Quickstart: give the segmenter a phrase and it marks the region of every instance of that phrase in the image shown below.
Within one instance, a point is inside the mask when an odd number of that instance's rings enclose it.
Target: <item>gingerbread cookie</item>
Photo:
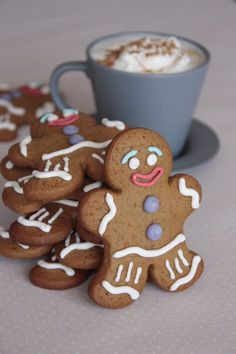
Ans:
[[[172,292],[184,290],[193,284],[200,276],[203,270],[203,261],[201,257],[187,248],[183,231],[184,222],[191,213],[199,207],[201,199],[201,188],[197,180],[190,176],[182,174],[170,177],[172,166],[172,153],[166,142],[158,133],[145,129],[138,128],[128,130],[118,135],[109,146],[106,153],[104,166],[107,188],[92,191],[84,196],[80,204],[78,217],[82,226],[89,232],[94,235],[94,242],[101,239],[104,244],[104,256],[102,265],[89,286],[89,295],[94,302],[105,307],[117,308],[127,306],[139,297],[145,286],[148,276],[156,284],[163,289]]]
[[[49,87],[35,82],[33,82],[27,85],[22,86],[17,89],[11,91],[0,95],[0,141],[6,141],[14,139],[16,137],[19,127],[25,124],[29,124],[42,115],[48,112],[52,112],[56,109],[52,102],[51,97],[49,91]]]
[[[26,168],[16,167],[12,162],[8,156],[5,156],[1,161],[1,173],[4,178],[9,181],[15,181],[22,177],[29,175],[32,173],[32,169],[30,168]]]
[[[19,216],[17,220],[11,224],[9,231],[11,237],[14,241],[28,245],[37,247],[41,246],[52,245],[65,239],[69,232],[74,227],[74,215],[79,201],[61,200],[47,205],[46,205],[33,214],[26,216]]]
[[[71,268],[61,264],[58,262],[53,250],[52,254],[50,258],[46,260],[40,260],[36,266],[31,269],[30,274],[30,281],[35,285],[42,288],[53,290],[64,290],[79,286],[89,277],[90,273],[89,271],[75,270]]]
[[[82,185],[85,174],[95,180],[104,180],[103,169],[104,158],[107,147],[115,136],[119,133],[120,126],[116,121],[117,127],[111,127],[107,125],[107,121],[101,125],[95,125],[91,126],[91,122],[86,126],[88,119],[86,115],[75,110],[68,109],[62,112],[44,115],[40,120],[46,126],[45,131],[45,135],[35,138],[28,136],[19,143],[10,148],[8,156],[14,165],[21,167],[31,167],[33,170],[31,179],[23,187],[24,193],[29,200],[45,200],[49,201],[56,198],[62,198],[77,189]],[[125,129],[125,125],[121,122],[123,128]],[[49,133],[55,129],[55,133]]]
[[[0,233],[0,255],[1,255],[8,258],[15,259],[31,259],[39,257],[45,255],[50,252],[51,248],[51,246],[31,247],[27,245],[19,243],[17,243],[12,239],[11,239],[8,231],[6,230],[1,230]]]
[[[75,269],[83,269],[87,270],[92,269],[97,269],[100,265],[102,261],[103,255],[103,244],[96,244],[89,242],[81,242],[81,239],[78,233],[77,233],[72,230],[69,234],[65,240],[59,243],[55,247],[55,252],[58,260],[63,264]]]

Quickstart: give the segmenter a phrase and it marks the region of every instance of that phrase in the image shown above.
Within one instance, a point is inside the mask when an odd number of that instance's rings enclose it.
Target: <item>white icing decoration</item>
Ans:
[[[175,275],[173,269],[171,268],[169,260],[166,260],[165,263],[165,265],[169,273],[170,277],[172,280],[175,279]]]
[[[142,257],[147,258],[157,257],[161,256],[169,251],[179,244],[185,241],[185,236],[182,234],[180,234],[175,237],[176,238],[166,245],[158,249],[150,250],[135,246],[126,248],[122,250],[114,252],[113,254],[113,258],[121,258],[131,254],[136,254]]]
[[[27,145],[30,144],[31,140],[32,142],[32,137],[29,135],[25,137],[19,144],[20,151],[23,156],[27,157],[28,152]]]
[[[134,157],[132,157],[129,161],[129,166],[131,170],[135,170],[136,169],[140,166],[140,162],[138,158]]]
[[[177,253],[178,253],[178,255],[182,262],[185,266],[189,266],[189,263],[184,256],[183,253],[182,249],[179,249]]]
[[[188,283],[189,282],[193,279],[196,273],[198,266],[201,261],[201,257],[197,255],[198,256],[194,256],[192,260],[192,263],[190,271],[187,275],[183,277],[178,279],[175,283],[172,284],[169,290],[171,291],[175,291],[181,286]]]
[[[67,236],[64,242],[65,246],[65,247],[69,246],[71,238],[72,233],[73,235],[73,230],[71,230]]]
[[[119,282],[120,280],[120,279],[124,266],[125,265],[121,264],[118,266],[117,272],[115,278],[115,282]]]
[[[138,267],[136,273],[134,281],[134,284],[138,284],[140,276],[142,272],[142,267]]]
[[[182,194],[184,196],[189,196],[193,199],[192,200],[191,204],[193,209],[195,209],[199,208],[200,204],[199,199],[200,201],[200,198],[198,192],[192,188],[188,188],[186,185],[185,177],[184,179],[183,177],[179,179],[179,188],[180,194]]]
[[[51,261],[55,262],[57,259],[56,255],[54,253],[51,258]]]
[[[42,155],[42,160],[47,160],[51,158],[69,154],[74,152],[82,148],[88,148],[101,149],[105,148],[110,144],[112,140],[111,139],[104,142],[97,143],[92,141],[83,141],[79,143],[73,145],[67,148],[50,153]]]
[[[49,86],[45,85],[43,86],[42,86],[40,90],[42,94],[47,95],[50,93],[50,89]]]
[[[92,156],[92,158],[96,159],[102,164],[104,164],[104,159],[102,157],[95,153],[93,153]]]
[[[50,167],[52,164],[51,160],[48,160],[46,163],[46,165],[44,171],[47,172],[49,171]]]
[[[0,237],[6,239],[10,238],[9,232],[4,230],[4,229],[0,231]]]
[[[107,281],[103,280],[105,281],[102,281],[102,286],[103,286],[105,290],[111,294],[119,295],[120,294],[125,294],[129,295],[132,300],[136,300],[139,298],[140,294],[137,290],[129,286],[120,286],[116,287],[111,284]]]
[[[127,282],[131,281],[130,280],[131,275],[134,263],[131,261],[129,264],[125,280]]]
[[[149,154],[147,158],[147,164],[150,166],[152,166],[156,164],[157,160],[157,155],[153,153],[151,154]]]
[[[175,267],[178,273],[182,274],[183,272],[182,268],[180,266],[178,258],[177,257],[174,259]]]
[[[13,161],[8,160],[6,163],[5,167],[8,169],[13,169],[14,165],[12,162]]]
[[[35,114],[36,118],[40,118],[42,116],[47,113],[53,112],[55,109],[55,107],[53,103],[49,101],[47,102],[45,102],[42,107],[37,108]]]
[[[66,275],[70,276],[74,276],[75,275],[75,271],[73,269],[59,263],[51,263],[41,260],[38,263],[39,266],[46,269],[53,270],[59,269],[63,270],[66,274]]]
[[[79,201],[76,201],[68,199],[61,199],[63,200],[53,201],[53,203],[57,203],[71,207],[77,207],[79,205]]]
[[[19,107],[15,107],[11,102],[0,98],[0,106],[6,108],[8,112],[14,115],[18,116],[22,116],[24,115],[26,111],[25,108]]]
[[[92,242],[86,242],[80,243],[76,242],[78,243],[73,243],[69,245],[60,252],[60,255],[61,259],[65,258],[69,253],[75,250],[87,250],[95,247],[99,247],[103,248],[104,246],[105,245],[90,243]]]
[[[6,182],[4,187],[7,188],[13,188],[14,191],[19,194],[23,194],[24,192],[23,193],[23,188],[21,187],[17,181],[8,181]]]
[[[54,114],[49,112],[50,113],[46,113],[47,117],[47,121],[50,122],[51,122],[55,121],[59,119],[58,115]]]
[[[104,155],[106,154],[106,151],[102,151],[101,154]]]
[[[34,177],[40,179],[58,177],[56,178],[60,178],[66,181],[70,181],[72,178],[72,176],[69,172],[68,174],[69,168],[69,159],[68,157],[64,157],[63,159],[64,163],[64,167],[63,170],[60,170],[61,164],[59,163],[56,164],[53,171],[49,171],[49,169],[51,165],[52,164],[50,160],[47,161],[46,164],[44,171],[42,171],[34,170],[32,174],[33,176]]]
[[[11,113],[7,112],[1,115],[0,116],[0,130],[4,130],[15,131],[16,129],[16,124],[10,120],[11,118],[10,114]]]
[[[17,220],[17,222],[27,227],[34,227],[38,228],[42,231],[46,233],[50,232],[51,228],[52,228],[51,224],[58,218],[63,211],[62,207],[58,209],[56,213],[52,215],[52,216],[47,222],[47,223],[42,222],[42,220],[48,216],[49,214],[46,209],[47,208],[41,208],[40,210],[30,216],[28,219],[22,216],[19,216]]]
[[[115,217],[117,209],[116,210],[116,205],[115,205],[113,197],[110,193],[106,193],[106,195],[105,199],[107,204],[109,208],[109,212],[104,216],[99,226],[99,230],[98,231],[101,236],[105,233],[108,223]]]
[[[29,246],[24,244],[18,243],[16,244],[25,250],[29,249],[31,247]]]
[[[110,120],[107,118],[103,118],[101,121],[104,126],[109,127],[115,127],[117,130],[122,131],[125,129],[125,125],[122,121],[114,120],[115,121]]]
[[[86,193],[94,189],[99,188],[102,186],[102,182],[98,181],[87,185],[83,188],[83,191]]]

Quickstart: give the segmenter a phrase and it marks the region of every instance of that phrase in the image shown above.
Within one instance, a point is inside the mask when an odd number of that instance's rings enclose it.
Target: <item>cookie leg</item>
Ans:
[[[181,247],[177,247],[156,260],[151,266],[149,270],[149,275],[153,282],[163,289],[171,292],[180,291],[186,289],[195,283],[201,275],[203,271],[204,265],[203,261],[201,257],[195,253],[187,249],[186,245],[182,244]]]
[[[141,263],[140,259],[138,257],[134,259],[121,259],[117,260],[107,258],[89,286],[89,295],[92,300],[99,305],[110,308],[119,308],[127,306],[138,299],[145,286],[147,279],[147,265]]]

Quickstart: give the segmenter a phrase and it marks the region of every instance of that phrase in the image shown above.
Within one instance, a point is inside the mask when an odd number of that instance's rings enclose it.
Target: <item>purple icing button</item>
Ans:
[[[145,199],[144,204],[144,210],[148,213],[154,213],[158,210],[160,205],[159,203],[159,199],[157,197],[153,196],[149,196]]]
[[[159,240],[161,238],[163,231],[162,232],[162,227],[158,224],[153,224],[149,226],[146,231],[146,234],[149,239],[153,241]]]
[[[69,143],[72,145],[79,143],[85,140],[85,139],[82,135],[76,134],[69,137]]]
[[[73,125],[66,125],[68,126],[64,126],[63,129],[63,133],[66,135],[73,135],[77,133],[78,133],[79,129],[77,126]]]

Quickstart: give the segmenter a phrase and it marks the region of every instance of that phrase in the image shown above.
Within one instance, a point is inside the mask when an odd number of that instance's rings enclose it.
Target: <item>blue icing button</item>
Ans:
[[[147,228],[146,233],[147,237],[152,241],[156,241],[160,239],[163,233],[162,227],[158,224],[152,224]]]
[[[148,196],[145,200],[143,205],[144,209],[147,213],[154,213],[158,210],[160,206],[159,199],[155,196]]]
[[[76,134],[69,137],[69,143],[72,145],[79,143],[85,140],[85,139],[82,135]]]
[[[63,133],[66,135],[73,135],[79,132],[79,128],[77,126],[73,125],[66,125],[68,126],[64,126],[63,129]]]
[[[9,94],[4,94],[6,95],[2,95],[0,98],[1,99],[5,100],[6,101],[10,101],[11,99],[11,95]]]
[[[21,91],[14,91],[11,93],[13,97],[17,98],[22,96],[22,95]]]

